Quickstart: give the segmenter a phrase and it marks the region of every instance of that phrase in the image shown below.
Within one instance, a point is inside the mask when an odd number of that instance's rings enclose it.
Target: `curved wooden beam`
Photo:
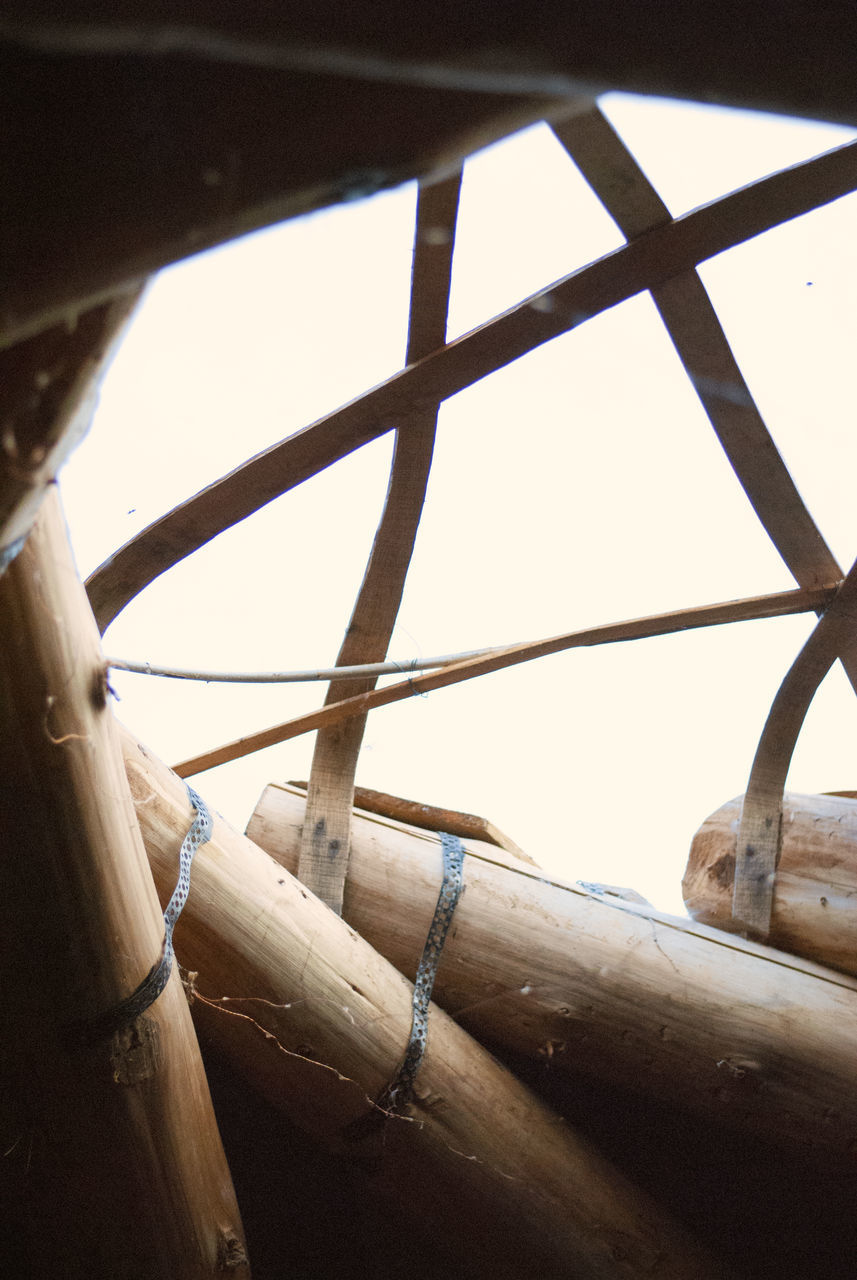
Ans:
[[[32,4],[17,23],[8,5],[0,13],[0,81],[3,87],[3,129],[0,133],[0,277],[3,283],[0,347],[13,345],[106,300],[168,264],[275,222],[446,170],[465,155],[544,117],[553,105],[548,97],[379,83],[366,79],[206,56],[204,26],[214,37],[225,25],[223,4],[209,10],[209,23],[191,17],[189,40],[155,40],[156,49],[137,37],[147,21],[142,10],[134,15],[130,43],[111,45],[110,34],[129,30],[114,6],[101,13],[101,44],[80,45],[93,6],[69,4],[58,23],[36,15]],[[293,5],[267,10],[281,36],[293,27]],[[250,5],[234,10],[246,37],[255,21]],[[173,31],[180,18],[172,1],[157,7]],[[343,21],[339,11],[327,20],[329,39]],[[50,28],[60,26],[68,38],[52,39]]]
[[[455,663],[429,674],[415,676],[399,683],[330,704],[320,709],[214,749],[175,765],[175,772],[182,777],[188,777],[314,730],[340,723],[354,716],[363,716],[371,709],[442,688],[542,657],[574,648],[622,642],[733,622],[775,617],[817,610],[834,596],[837,586],[785,592],[694,608],[606,625],[493,651],[483,656]]]
[[[436,435],[438,405],[415,414],[407,431],[398,430],[385,505],[361,586],[337,660],[339,666],[383,660],[394,628],[424,503]],[[337,913],[341,914],[349,854],[356,768],[367,720],[363,715],[319,731],[316,738],[307,796],[307,809],[298,872],[300,880]],[[450,179],[420,189],[417,207],[406,362],[410,365],[445,344],[455,231],[461,183],[460,168]],[[372,690],[377,678],[363,676],[329,687],[325,705]]]
[[[763,179],[654,230],[572,274],[408,368],[366,394],[245,463],[145,529],[98,568],[88,581],[90,600],[102,631],[147,584],[206,542],[309,477],[394,427],[406,427],[416,411],[432,407],[474,382],[599,313],[777,225],[853,191],[857,185],[857,143],[851,143]]]
[[[732,918],[747,935],[763,942],[769,933],[780,841],[783,797],[788,772],[797,739],[814,695],[842,649],[857,634],[857,565],[856,561],[785,677],[774,700],[755,754],[745,795],[737,843]]]

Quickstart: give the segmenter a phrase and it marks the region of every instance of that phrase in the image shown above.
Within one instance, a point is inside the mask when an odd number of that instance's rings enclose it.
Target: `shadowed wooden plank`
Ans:
[[[587,319],[770,228],[850,192],[857,186],[857,144],[849,144],[770,176],[654,230],[572,274],[500,316],[437,351],[352,402],[245,463],[148,527],[101,565],[88,580],[88,591],[102,632],[134,596],[160,574],[218,534],[317,472],[396,426],[406,429],[415,412],[427,409]]]
[[[782,835],[776,873],[768,945],[857,976],[857,809],[855,792],[806,795],[785,791],[782,806]],[[692,919],[721,930],[741,932],[732,916],[735,862],[744,797],[739,795],[707,818],[694,836],[682,880],[684,904]]]
[[[424,503],[435,440],[438,406],[414,414],[406,431],[398,430],[385,505],[353,612],[335,664],[341,667],[384,660],[395,624]],[[315,744],[309,784],[299,878],[340,915],[347,872],[356,767],[365,729],[365,717],[356,717],[319,731]],[[452,178],[420,189],[417,208],[406,363],[410,364],[444,346],[461,175],[460,169]],[[326,704],[374,689],[375,677],[330,683]]]
[[[644,7],[632,0],[587,0],[571,6],[563,0],[542,0],[537,7],[523,0],[494,0],[489,17],[480,7],[443,2],[424,7],[402,6],[394,0],[354,0],[346,9],[331,0],[291,0],[287,23],[278,7],[255,0],[234,11],[217,0],[171,0],[169,6],[146,0],[127,8],[100,0],[80,0],[60,6],[7,0],[0,33],[32,49],[67,54],[136,54],[153,60],[164,53],[261,70],[271,68],[364,78],[385,84],[430,85],[476,92],[577,94],[581,87],[661,94],[832,119],[857,120],[857,95],[853,75],[854,13],[849,0],[827,0],[822,7],[809,0],[760,0],[751,7],[727,3],[698,5],[689,21],[687,7],[675,1]]]

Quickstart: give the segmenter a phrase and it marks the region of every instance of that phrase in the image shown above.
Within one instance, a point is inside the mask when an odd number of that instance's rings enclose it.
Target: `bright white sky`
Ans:
[[[541,348],[444,404],[428,499],[390,656],[404,659],[535,638],[603,622],[795,586],[740,490],[648,297],[640,295]],[[711,811],[743,790],[769,704],[812,623],[798,616],[559,655],[372,713],[359,766],[358,784],[487,816],[558,876],[633,886],[663,908],[681,912],[680,881],[692,834]],[[156,280],[107,378],[91,434],[63,473],[62,493],[83,575],[151,521],[237,464],[393,374],[404,362],[415,187],[410,187],[296,220],[168,269]],[[310,668],[334,662],[381,510],[391,451],[391,437],[368,446],[225,534],[149,587],[106,633],[106,652],[168,665],[234,670]],[[857,554],[853,375],[857,270],[854,195],[762,236],[700,268],[748,383],[814,517],[845,569]],[[479,154],[466,165],[454,271],[449,337],[456,336],[623,241],[547,127],[538,126]],[[601,102],[674,215],[856,136],[844,128],[611,94]],[[120,718],[169,763],[321,705],[325,685],[213,686],[113,673]],[[798,747],[788,785],[799,792],[853,787],[857,702],[838,665],[818,694]],[[240,830],[267,782],[309,775],[311,735],[198,776],[193,784]]]

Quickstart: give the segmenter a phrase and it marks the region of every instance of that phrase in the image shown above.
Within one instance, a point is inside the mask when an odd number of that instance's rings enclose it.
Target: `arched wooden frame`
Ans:
[[[92,574],[87,588],[102,631],[146,584],[217,534],[354,449],[392,428],[398,433],[386,505],[337,665],[381,662],[386,656],[418,527],[430,466],[438,406],[443,400],[542,343],[644,289],[649,291],[708,417],[756,513],[798,583],[798,591],[764,600],[735,602],[543,641],[465,660],[385,690],[374,690],[375,677],[361,677],[331,685],[323,709],[182,762],[177,768],[184,777],[311,729],[317,730],[300,876],[335,909],[340,909],[347,859],[356,765],[368,710],[412,693],[438,688],[566,647],[807,608],[822,612],[843,573],[798,493],[745,382],[696,268],[699,263],[769,228],[857,188],[857,144],[849,144],[745,187],[674,220],[631,154],[594,103],[553,124],[555,134],[625,236],[625,245],[447,345],[445,331],[460,175],[422,188],[418,205],[406,369],[371,392],[252,459],[169,513],[129,542]],[[842,627],[836,630],[836,652],[857,687],[857,645]],[[736,895],[745,881],[739,860]]]

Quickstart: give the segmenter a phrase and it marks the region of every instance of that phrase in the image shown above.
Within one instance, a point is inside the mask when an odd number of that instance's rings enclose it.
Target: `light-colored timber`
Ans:
[[[366,1193],[392,1196],[402,1214],[416,1216],[443,1248],[466,1249],[468,1273],[520,1280],[523,1258],[529,1275],[609,1279],[679,1277],[696,1280],[717,1274],[653,1204],[639,1194],[443,1012],[432,1007],[427,1048],[409,1117],[384,1119],[372,1102],[396,1074],[411,1028],[411,984],[341,919],[258,847],[216,817],[212,839],[195,857],[190,898],[176,931],[177,955],[195,974],[195,1017],[251,1085],[334,1151],[366,1162]],[[174,877],[177,848],[191,811],[178,777],[125,733],[123,740],[127,770],[153,872],[163,895]],[[510,1250],[509,1229],[514,1222],[514,1247]]]
[[[579,1070],[783,1143],[857,1151],[857,983],[854,979],[701,925],[556,881],[487,845],[467,841],[462,895],[435,986],[435,1000],[477,1037],[550,1062],[553,1070]],[[436,837],[364,814],[353,822],[351,861],[343,917],[407,976],[414,974],[438,892],[441,855]],[[287,787],[272,784],[264,792],[248,828],[252,838],[288,869],[296,864],[304,798]]]
[[[249,1276],[241,1224],[185,996],[176,970],[156,1003],[124,1029],[88,1044],[71,1038],[69,1025],[101,1014],[132,993],[161,955],[164,925],[134,813],[107,691],[98,634],[66,540],[56,492],[49,495],[26,545],[0,582],[0,898],[3,904],[3,996],[0,1006],[0,1111],[2,1125],[0,1175],[7,1242],[27,1277],[55,1276],[67,1280],[199,1280],[227,1275],[238,1280]]]
[[[770,934],[771,945],[851,974],[857,974],[857,801],[853,798],[828,795],[802,795],[787,792],[783,798],[781,851],[775,877]],[[744,797],[737,797],[706,819],[693,840],[682,884],[686,908],[694,919],[723,930],[737,931],[740,925],[731,918],[736,851]]]

